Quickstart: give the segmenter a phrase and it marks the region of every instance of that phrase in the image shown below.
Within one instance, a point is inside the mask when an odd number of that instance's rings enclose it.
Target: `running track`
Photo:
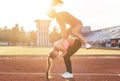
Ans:
[[[120,56],[114,55],[107,56],[105,55],[80,55],[75,55],[71,58],[72,62],[72,63],[74,78],[70,79],[64,79],[59,76],[63,73],[64,73],[65,69],[64,63],[62,58],[59,60],[55,60],[53,61],[53,65],[51,73],[51,75],[54,77],[48,80],[45,77],[46,64],[46,60],[47,56],[36,56],[32,55],[34,56],[0,56],[0,81],[120,81]]]

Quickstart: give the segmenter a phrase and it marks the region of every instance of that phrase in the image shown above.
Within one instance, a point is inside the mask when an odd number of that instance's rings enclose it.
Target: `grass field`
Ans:
[[[25,46],[0,46],[0,55],[47,55],[49,53],[52,48],[53,47],[39,47]],[[120,55],[120,50],[116,50],[102,49],[93,49],[87,50],[84,48],[79,49],[76,53],[77,56],[77,54],[82,55],[92,55],[90,54],[95,55],[101,55],[105,54],[116,55]]]

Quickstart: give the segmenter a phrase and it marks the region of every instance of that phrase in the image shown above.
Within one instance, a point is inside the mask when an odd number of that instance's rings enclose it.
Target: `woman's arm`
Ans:
[[[48,56],[47,60],[47,64],[46,75],[46,79],[47,79],[51,78],[50,73],[50,72],[52,65],[52,61],[50,56]]]

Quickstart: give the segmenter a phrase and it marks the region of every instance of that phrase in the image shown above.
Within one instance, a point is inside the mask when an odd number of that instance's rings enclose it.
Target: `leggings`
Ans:
[[[75,39],[74,44],[72,46],[68,47],[67,54],[62,58],[64,58],[64,62],[66,67],[67,72],[72,73],[72,66],[70,57],[78,50],[80,49],[78,48],[80,48],[82,44],[80,40],[79,39]]]

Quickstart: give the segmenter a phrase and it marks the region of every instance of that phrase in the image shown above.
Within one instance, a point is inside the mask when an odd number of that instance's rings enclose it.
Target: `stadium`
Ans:
[[[1,41],[2,46],[0,46],[0,55],[1,53],[0,60],[0,81],[120,81],[120,58],[119,54],[120,54],[119,48],[120,40],[120,26],[115,26],[103,29],[96,30],[92,31],[90,26],[84,26],[82,32],[81,32],[93,47],[93,49],[87,50],[84,47],[79,50],[71,59],[73,64],[72,64],[74,76],[74,78],[66,79],[60,77],[61,75],[65,70],[65,68],[64,63],[62,58],[58,60],[54,60],[53,62],[53,66],[51,71],[51,75],[54,77],[50,79],[46,79],[45,73],[46,71],[47,64],[46,60],[49,52],[51,49],[52,44],[49,40],[49,34],[47,28],[48,30],[49,24],[49,20],[38,20],[36,21],[37,25],[36,25],[38,29],[36,34],[36,40],[29,41],[25,41],[24,40],[25,44],[21,43],[22,39],[21,41],[17,41],[17,42],[13,47],[13,41],[5,41]],[[10,30],[7,30],[3,33],[4,30],[1,30],[1,38],[0,39],[2,39],[2,34],[8,31],[10,32]],[[29,42],[29,44],[25,43]]]
[[[102,29],[91,31],[90,30],[88,31],[89,30],[85,31],[87,29],[85,28],[86,29],[83,28],[84,31],[82,32],[85,37],[93,46],[98,47],[104,47],[108,48],[111,47],[109,48],[114,47],[119,48],[120,46],[120,24],[119,26],[115,26]]]
[[[59,39],[59,35],[57,35],[58,33],[56,32],[56,35],[50,36],[54,38],[52,38],[50,38],[49,35],[50,34],[48,29],[50,25],[50,21],[48,20],[36,20],[35,22],[38,29],[37,31],[28,32],[24,32],[24,31],[19,29],[18,24],[15,25],[14,30],[13,29],[9,29],[3,28],[5,29],[0,29],[0,45],[1,45],[5,46],[3,45],[9,46],[14,45],[15,42],[17,46],[18,45],[22,45],[24,46],[26,45],[43,46],[52,46],[51,39],[52,39],[52,41]],[[84,26],[81,32],[79,33],[83,34],[83,37],[84,35],[86,39],[93,47],[98,48],[98,47],[100,48],[104,47],[105,48],[114,48],[118,49],[120,46],[120,25],[116,26],[115,26],[102,29],[96,30],[91,30],[91,26]],[[12,35],[16,35],[14,36],[12,38]],[[3,36],[6,35],[6,37]],[[57,37],[55,38],[53,37]],[[24,43],[26,44],[23,44]]]

